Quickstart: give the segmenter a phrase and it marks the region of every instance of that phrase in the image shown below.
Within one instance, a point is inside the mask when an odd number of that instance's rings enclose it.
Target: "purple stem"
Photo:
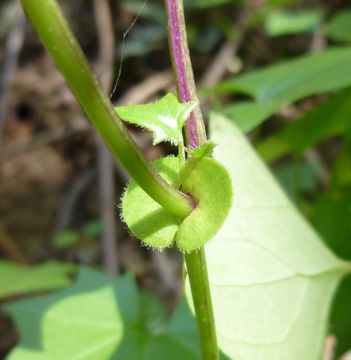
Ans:
[[[167,13],[168,19],[168,28],[170,50],[172,55],[172,62],[177,84],[178,96],[181,102],[187,102],[198,101],[192,68],[190,60],[190,56],[187,41],[184,16],[183,5],[181,0],[166,0]],[[187,145],[192,148],[196,148],[197,147],[206,141],[206,132],[200,108],[198,106],[188,119],[186,127],[186,135]]]

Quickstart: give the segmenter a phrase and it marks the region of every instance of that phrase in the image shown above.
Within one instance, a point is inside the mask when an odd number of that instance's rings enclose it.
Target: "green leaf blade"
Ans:
[[[325,32],[327,36],[333,40],[343,42],[351,42],[351,10],[342,10],[335,14],[328,22],[325,27]]]

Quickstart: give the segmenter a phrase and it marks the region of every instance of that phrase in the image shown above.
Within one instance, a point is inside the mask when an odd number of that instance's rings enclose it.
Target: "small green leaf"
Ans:
[[[134,235],[148,245],[158,247],[166,247],[171,245],[175,242],[182,251],[192,251],[210,240],[221,227],[230,209],[233,195],[230,178],[224,167],[213,159],[205,157],[195,157],[187,161],[179,173],[179,159],[172,157],[155,160],[153,165],[163,178],[173,186],[177,188],[182,184],[182,191],[192,194],[198,203],[196,207],[188,217],[181,222],[169,213],[150,197],[132,180],[128,186],[122,201],[123,218]]]
[[[340,260],[322,243],[321,239],[297,211],[277,184],[272,175],[255,153],[245,137],[230,120],[213,113],[210,120],[210,132],[212,140],[219,144],[214,151],[214,158],[220,160],[229,171],[232,177],[235,199],[231,211],[219,233],[205,246],[218,339],[221,350],[232,359],[259,360],[320,360],[324,348],[328,315],[333,294],[343,274],[350,270],[350,264]],[[186,293],[190,299],[191,293],[188,283]]]
[[[296,34],[303,32],[311,31],[321,22],[323,18],[322,13],[318,10],[307,10],[303,11],[295,12],[284,10],[280,10],[269,14],[266,20],[265,26],[268,36],[273,37],[285,35]]]
[[[193,156],[201,157],[210,156],[210,155],[213,151],[213,149],[218,145],[216,144],[210,140],[209,140],[195,149],[186,149],[187,153]]]
[[[13,316],[21,334],[21,342],[12,350],[7,359],[16,360],[66,359],[103,360],[115,359],[132,360],[140,359],[149,360],[178,359],[201,360],[199,341],[196,329],[196,322],[183,300],[170,319],[166,318],[164,309],[155,297],[149,294],[139,292],[132,274],[123,275],[117,279],[82,266],[76,283],[69,289],[53,294],[36,298],[22,300],[6,305],[5,309]]]
[[[17,295],[42,291],[46,291],[68,286],[71,282],[68,275],[76,270],[76,266],[72,264],[67,264],[51,261],[39,265],[31,266],[25,266],[7,261],[0,261],[0,298]]]
[[[325,32],[327,36],[336,41],[345,42],[351,42],[351,10],[342,10],[334,15],[327,24],[325,28]]]
[[[153,104],[148,104],[124,106],[115,107],[116,112],[123,120],[140,126],[150,130],[154,133],[154,139],[153,144],[155,145],[163,141],[169,141],[176,146],[182,138],[182,128],[190,115],[190,114],[198,104],[197,102],[185,103],[179,103],[177,99],[173,94],[169,93],[157,102]]]

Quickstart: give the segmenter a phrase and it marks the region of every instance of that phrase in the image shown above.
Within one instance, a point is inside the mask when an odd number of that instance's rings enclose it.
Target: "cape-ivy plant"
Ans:
[[[131,276],[125,275],[117,280],[100,275],[89,269],[82,268],[75,286],[60,293],[10,304],[6,308],[14,317],[22,333],[21,343],[9,354],[9,359],[140,359],[200,359],[199,344],[203,360],[219,360],[217,336],[223,359],[264,360],[292,359],[317,360],[322,354],[328,313],[332,296],[343,274],[351,271],[351,265],[339,259],[322,244],[321,240],[293,206],[237,128],[225,116],[213,113],[210,120],[211,140],[207,140],[205,129],[198,103],[185,32],[182,0],[166,0],[169,39],[178,97],[168,94],[156,103],[114,108],[101,89],[90,69],[87,61],[54,0],[21,0],[24,8],[83,109],[114,154],[132,177],[122,200],[123,217],[132,233],[147,245],[159,248],[175,245],[183,252],[187,271],[186,295],[196,317],[198,337],[182,303],[171,319],[167,321],[158,303],[148,295],[138,292]],[[155,144],[165,140],[178,146],[178,157],[166,157],[149,164],[129,135],[119,116],[125,120],[153,131]],[[276,96],[273,106],[267,98],[269,113],[286,102]],[[207,252],[210,280],[207,271],[205,248]],[[28,323],[41,327],[28,329]],[[67,285],[61,281],[55,287]]]

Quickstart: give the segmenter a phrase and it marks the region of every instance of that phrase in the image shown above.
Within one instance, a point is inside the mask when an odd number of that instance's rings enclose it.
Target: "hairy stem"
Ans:
[[[55,0],[21,0],[24,9],[34,25],[44,44],[56,63],[87,116],[96,128],[114,155],[126,170],[135,180],[153,199],[170,212],[180,218],[185,218],[192,210],[192,201],[190,197],[180,192],[164,181],[147,161],[137,146],[131,138],[123,123],[118,117],[112,105],[101,88],[91,70],[87,60],[82,51],[77,41],[71,32]]]
[[[184,255],[190,284],[199,334],[203,360],[218,360],[219,356],[214,317],[204,247],[202,247],[198,250]],[[183,2],[182,0],[165,0],[167,12],[168,32],[169,44],[172,58],[173,70],[175,75],[179,100],[183,102],[197,101],[196,89],[186,35]],[[197,107],[188,120],[185,128],[187,145],[194,149],[206,141],[206,133],[202,115],[199,107]]]

